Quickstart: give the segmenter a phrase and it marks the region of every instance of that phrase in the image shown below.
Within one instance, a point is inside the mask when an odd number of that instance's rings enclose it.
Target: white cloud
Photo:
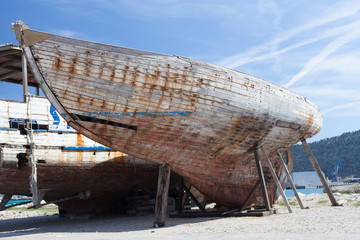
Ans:
[[[326,12],[325,16],[308,22],[308,23],[295,27],[288,31],[281,32],[273,39],[264,43],[254,47],[247,51],[242,53],[236,54],[218,61],[218,64],[232,68],[235,68],[248,63],[257,61],[261,61],[265,59],[271,58],[278,55],[293,49],[312,43],[319,41],[332,35],[337,34],[333,31],[326,32],[322,34],[314,29],[316,29],[319,27],[330,23],[336,21],[355,15],[360,9],[360,5],[352,1],[344,1],[340,4],[336,4],[328,8],[325,12]],[[307,40],[301,41],[297,43],[284,48],[282,50],[278,50],[278,45],[302,33],[310,31],[311,30],[315,30],[315,35],[320,33],[320,36]],[[343,31],[336,28],[334,30],[338,29],[339,31]]]
[[[318,42],[322,40],[343,34],[345,34],[348,32],[357,31],[360,27],[360,20],[352,23],[330,29],[323,32],[319,32],[315,37],[304,40],[290,45],[281,49],[272,51],[266,50],[264,48],[264,52],[266,51],[269,53],[265,53],[255,56],[250,56],[254,54],[244,54],[246,55],[241,54],[229,57],[219,62],[220,65],[226,66],[230,68],[234,68],[253,62],[257,62],[272,58],[298,48],[311,44]]]
[[[337,73],[336,77],[338,78],[339,76],[342,78],[342,82],[346,81],[348,83],[360,83],[360,50],[355,49],[351,52],[347,52],[344,54],[339,54],[329,57],[313,70],[313,74],[329,73],[329,72],[333,73]]]
[[[322,111],[322,114],[328,116],[336,116],[349,117],[360,116],[360,100],[352,102],[351,102],[331,107]]]
[[[349,85],[340,82],[328,84],[318,84],[315,82],[310,82],[309,84],[294,88],[293,90],[298,93],[308,98],[315,100],[320,99],[325,100],[323,105],[326,109],[335,102],[339,103],[340,102],[347,102],[356,101],[360,99],[359,97],[360,87],[356,86],[350,88],[346,87]]]
[[[318,65],[323,61],[331,54],[333,53],[346,44],[355,39],[360,37],[360,29],[353,30],[353,31],[332,41],[317,55],[309,60],[301,70],[301,71],[294,76],[285,86],[287,88],[291,86],[300,79],[302,78],[309,73],[312,69]]]
[[[279,25],[282,17],[282,14],[279,7],[275,1],[271,0],[259,0],[258,3],[258,12],[260,16],[263,16],[270,15],[274,18],[273,23],[275,26]]]
[[[55,29],[51,28],[53,29],[49,29],[48,31],[53,34],[57,35],[66,36],[64,37],[74,38],[80,36],[81,34],[77,32],[69,30]]]
[[[241,17],[240,10],[245,8],[247,4],[238,2],[234,0],[228,1],[204,0],[193,1],[179,0],[163,1],[165,0],[157,0],[139,1],[129,0],[121,1],[106,0],[98,2],[102,5],[100,6],[107,8],[112,11],[116,11],[117,13],[122,15],[131,13],[133,17],[143,19],[158,19],[163,17],[172,18],[203,18],[204,16],[211,17],[216,17],[220,19],[229,18],[236,18]],[[127,8],[127,12],[123,10]]]
[[[318,106],[325,118],[339,117],[343,118],[359,116],[360,118],[360,86],[355,84],[351,85],[346,82],[337,80],[330,83],[318,83],[315,81],[306,82],[300,86],[293,88],[294,91],[304,96],[312,102]]]

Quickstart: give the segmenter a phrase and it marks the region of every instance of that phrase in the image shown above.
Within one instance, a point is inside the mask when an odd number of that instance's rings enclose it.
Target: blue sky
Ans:
[[[161,53],[190,57],[229,67],[264,79],[288,88],[304,96],[317,105],[323,114],[323,130],[309,141],[317,140],[338,135],[342,133],[359,129],[360,105],[360,2],[349,0],[272,0],[247,1],[243,0],[87,0],[80,1],[68,0],[24,0],[2,1],[2,9],[0,17],[0,43],[17,43],[10,26],[11,22],[22,20],[33,29],[75,38]],[[0,99],[15,95],[8,85],[0,84]]]

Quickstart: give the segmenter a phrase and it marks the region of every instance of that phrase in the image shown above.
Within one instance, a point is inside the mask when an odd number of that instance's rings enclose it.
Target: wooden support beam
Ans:
[[[199,208],[201,211],[202,212],[206,212],[205,208],[201,204],[191,192],[189,188],[188,189],[182,181],[183,188],[185,191],[195,203]]]
[[[6,209],[6,205],[11,199],[13,195],[11,194],[5,194],[2,199],[0,205],[0,211],[4,210]]]
[[[6,60],[8,61],[2,62],[0,64],[0,68],[2,68],[11,64],[18,62],[19,61],[13,60]]]
[[[264,199],[265,209],[270,212],[271,207],[270,204],[269,198],[268,196],[266,184],[265,180],[261,163],[259,156],[258,150],[256,148],[254,151],[254,155],[257,168],[261,185],[262,187],[263,197]]]
[[[9,55],[5,56],[1,56],[4,57],[11,60],[17,60],[18,61],[20,57],[20,55]],[[1,52],[0,54],[1,55]]]
[[[337,206],[339,205],[336,200],[327,183],[319,165],[317,161],[309,147],[305,139],[301,139],[302,144],[305,150],[314,169],[317,173],[320,180],[333,206]]]
[[[170,180],[170,176],[171,170],[169,165],[165,164],[159,167],[158,181],[157,192],[155,210],[155,220],[153,226],[154,227],[161,227],[165,226],[166,222],[166,217],[168,201],[168,195]]]
[[[13,71],[17,72],[22,73],[22,68],[18,67],[10,66],[3,66],[2,68],[4,69]],[[32,71],[27,71],[28,74],[32,73],[30,72]]]
[[[180,178],[178,189],[179,187],[179,192],[177,202],[177,213],[180,214],[182,213],[183,207],[183,200],[184,202],[183,198],[184,194],[183,183],[183,177]]]
[[[240,212],[246,207],[250,200],[253,196],[254,195],[256,190],[260,183],[260,179],[258,179],[258,180],[251,190],[250,193],[245,201],[245,202],[242,207],[241,206]]]
[[[13,71],[12,71],[11,72],[1,75],[0,76],[0,81],[4,80],[10,77],[14,76],[21,73]]]
[[[222,216],[225,216],[229,214],[231,214],[235,212],[242,212],[243,210],[247,205],[250,200],[254,194],[256,190],[260,183],[260,177],[258,180],[252,188],[248,196],[243,205],[239,208],[235,209],[222,213],[221,217]]]
[[[292,179],[289,171],[283,159],[279,150],[277,152],[280,159],[280,162],[284,170],[287,177],[287,179],[290,184],[298,202],[301,209],[309,209],[309,207],[304,207],[304,206],[301,200],[295,185]],[[288,151],[290,150],[285,150]]]
[[[20,51],[17,49],[11,49],[4,51],[0,52],[0,57],[4,56],[13,55],[11,54],[16,54]]]
[[[285,203],[290,214],[292,211],[288,201],[284,193],[284,191],[274,170],[270,160],[262,146],[261,149],[261,150],[264,156],[266,164],[267,164],[270,170],[272,176],[277,186],[277,190],[280,194],[282,196],[283,200]]]
[[[23,83],[22,79],[15,79],[17,78],[13,76],[19,75],[22,73],[13,72],[12,73],[4,75],[0,75],[0,81],[4,82],[8,82],[9,83],[22,85]],[[30,82],[28,82],[28,86],[35,87],[37,87],[38,86],[36,82]],[[34,80],[35,81],[34,79],[35,78],[31,77],[27,79],[30,81]]]

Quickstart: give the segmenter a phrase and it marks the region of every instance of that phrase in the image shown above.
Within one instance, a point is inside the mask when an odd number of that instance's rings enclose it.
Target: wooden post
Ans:
[[[254,194],[257,188],[260,183],[260,177],[258,180],[252,188],[248,196],[243,205],[239,208],[235,209],[222,213],[222,216],[225,216],[232,213],[240,211],[239,212],[241,213],[248,203]]]
[[[155,220],[153,226],[154,227],[161,227],[165,226],[166,217],[168,201],[168,193],[170,180],[170,176],[171,170],[169,165],[166,164],[159,166],[158,183],[156,200],[155,211]]]
[[[183,177],[180,178],[178,189],[179,187],[179,192],[177,202],[177,213],[180,214],[182,213],[183,207],[183,198],[184,194],[183,183]]]
[[[258,180],[251,190],[250,193],[244,203],[242,207],[240,208],[240,212],[245,208],[250,200],[253,196],[256,190],[260,183],[260,179],[258,179]]]
[[[320,180],[333,206],[337,206],[339,205],[336,200],[327,183],[319,165],[317,161],[304,138],[302,138],[301,141],[304,148],[307,154],[314,169],[317,173]]]
[[[5,205],[6,207],[6,203],[8,203],[11,199],[13,195],[11,194],[5,194],[2,199],[0,205],[0,211],[4,210],[6,209]]]
[[[284,191],[275,172],[270,161],[270,160],[267,155],[262,146],[261,149],[261,150],[265,158],[265,162],[266,162],[270,170],[272,176],[277,186],[277,189],[281,196],[282,196],[283,200],[285,203],[290,214],[292,211],[288,201],[284,193]]]
[[[279,150],[277,151],[280,159],[280,162],[285,172],[285,173],[295,195],[301,209],[309,209],[309,207],[304,207],[297,190],[295,185],[292,179],[288,169],[283,159]],[[287,151],[289,151],[288,149]]]
[[[190,189],[185,186],[184,182],[182,182],[182,186],[185,191],[195,203],[199,208],[201,211],[202,212],[206,212],[206,211],[205,207],[201,205],[201,204],[191,192]]]
[[[263,195],[264,201],[265,206],[266,210],[270,212],[270,207],[271,209],[269,198],[268,196],[266,184],[262,168],[261,163],[259,156],[258,151],[256,148],[254,151],[255,160],[257,167],[260,181],[262,188]]]

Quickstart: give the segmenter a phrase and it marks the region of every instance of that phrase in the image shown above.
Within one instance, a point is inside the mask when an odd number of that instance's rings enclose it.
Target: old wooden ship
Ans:
[[[23,22],[17,22],[12,26],[23,49],[35,78],[51,103],[64,118],[70,126],[86,136],[108,147],[151,162],[169,165],[173,171],[184,177],[209,199],[219,204],[229,207],[238,207],[248,203],[263,205],[265,199],[259,187],[251,199],[247,199],[251,193],[259,178],[254,152],[260,147],[265,151],[260,153],[260,159],[266,152],[276,172],[280,171],[277,152],[285,150],[300,140],[311,137],[321,129],[322,117],[317,107],[303,97],[273,83],[230,69],[190,58],[160,54],[78,40],[31,30]],[[264,176],[270,201],[274,200],[275,183],[271,178],[269,169],[265,165]]]
[[[20,96],[19,100],[0,99],[0,194],[4,194],[4,200],[0,208],[3,208],[12,195],[32,196],[30,185],[32,170],[30,162],[30,149],[29,134],[26,130],[33,130],[34,155],[36,159],[37,175],[37,187],[44,200],[48,202],[54,202],[69,213],[75,214],[82,213],[102,213],[127,210],[127,198],[141,192],[156,191],[158,169],[157,165],[106,147],[84,136],[69,126],[66,122],[45,97],[39,96],[38,85],[29,71],[27,86],[33,88],[37,94],[24,96],[24,101],[22,91],[14,91],[14,95]],[[9,44],[0,46],[0,81],[10,82],[10,85],[23,84],[22,76],[23,72],[22,65],[22,51],[19,46]]]

